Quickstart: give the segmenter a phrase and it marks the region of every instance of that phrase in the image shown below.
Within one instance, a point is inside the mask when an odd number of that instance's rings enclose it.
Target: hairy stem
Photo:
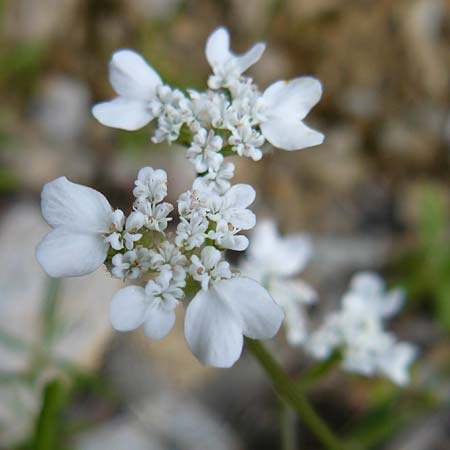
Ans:
[[[278,363],[267,350],[261,342],[246,338],[246,348],[250,351],[260,364],[268,376],[272,384],[273,388],[281,399],[291,406],[292,408],[304,422],[322,444],[329,450],[349,450],[331,430],[313,408],[305,397],[302,391],[297,387],[295,383],[284,371]]]

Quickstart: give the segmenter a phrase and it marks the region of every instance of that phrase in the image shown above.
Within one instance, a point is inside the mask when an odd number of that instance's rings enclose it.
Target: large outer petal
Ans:
[[[144,101],[122,97],[118,97],[110,101],[97,104],[92,108],[92,113],[97,120],[102,124],[106,126],[130,131],[137,130],[148,124],[153,118]]]
[[[145,61],[141,55],[131,50],[124,49],[115,52],[112,56],[109,67],[110,73],[110,81],[115,91],[121,96],[133,99],[149,100],[153,98],[155,94],[155,90],[157,86],[162,84],[161,79],[155,70]]]
[[[232,55],[230,51],[230,38],[229,33],[227,29],[223,27],[219,27],[211,33],[207,40],[205,51],[207,60],[211,67],[214,67],[225,64],[226,62]]]
[[[36,257],[38,261],[47,273],[53,277],[64,277],[81,276],[93,272],[102,265],[106,258],[108,246],[101,235],[80,233],[69,230],[64,227],[58,227],[47,234],[37,247],[36,252]]]
[[[250,67],[259,61],[266,47],[265,43],[259,42],[243,54],[236,56],[236,61],[239,68],[240,73],[244,72]]]
[[[185,320],[185,335],[188,346],[192,352],[203,364],[218,367],[231,367],[239,358],[241,354],[243,345],[243,337],[240,322],[235,316],[227,304],[223,299],[217,289],[212,288],[207,291],[200,290],[190,303],[187,308]]]
[[[216,292],[218,297],[231,308],[233,312],[240,322],[242,331],[244,335],[254,339],[268,339],[273,337],[278,331],[282,323],[284,316],[282,309],[273,299],[267,290],[258,283],[250,278],[241,277],[237,277],[227,280],[223,280],[217,283],[210,289]]]
[[[42,191],[41,198],[41,207],[43,216],[48,223],[54,227],[63,226],[75,231],[94,233],[102,233],[107,232],[111,223],[111,217],[112,209],[106,198],[99,192],[91,188],[70,182],[66,177],[59,177],[45,185]]]
[[[143,322],[145,318],[147,306],[145,302],[145,291],[143,287],[135,286],[128,286],[118,291],[113,297],[110,306],[110,319],[113,327],[119,331],[129,331],[138,328]]]
[[[288,116],[271,118],[260,124],[261,131],[266,139],[273,145],[278,148],[290,151],[298,150],[309,147],[319,145],[324,141],[324,134],[310,128],[298,119],[292,115]]]
[[[287,81],[281,80],[274,83],[266,89],[263,95],[264,102],[267,106],[269,114],[281,118],[292,117],[297,120],[301,120],[305,118],[313,106],[317,104],[321,97],[322,93],[322,86],[320,81],[312,77],[300,77]]]
[[[148,338],[157,340],[161,339],[167,335],[173,327],[176,319],[176,315],[174,310],[169,310],[165,309],[158,305],[156,305],[153,307],[150,306],[147,310],[143,326],[144,326],[144,333]]]

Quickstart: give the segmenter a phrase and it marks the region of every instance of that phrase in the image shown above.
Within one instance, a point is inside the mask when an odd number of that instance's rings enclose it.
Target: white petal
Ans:
[[[233,225],[233,226],[242,230],[248,230],[254,227],[256,223],[256,218],[255,214],[251,211],[246,209],[235,208],[231,208],[224,213],[224,219]]]
[[[241,329],[239,319],[235,317],[230,309],[219,294],[217,290],[213,287],[206,291],[200,290],[187,307],[184,330],[187,343],[192,352],[203,364],[218,367],[231,367],[239,358],[241,354],[243,345],[243,338]]]
[[[147,311],[145,316],[145,320],[143,325],[145,334],[148,338],[157,340],[161,339],[167,335],[173,327],[176,317],[174,309],[168,310],[163,308],[159,305],[155,305],[154,307],[149,307]]]
[[[81,276],[93,272],[102,265],[106,258],[108,248],[108,244],[104,242],[104,238],[100,235],[79,233],[71,231],[63,227],[58,227],[47,234],[37,247],[36,252],[36,257],[38,261],[47,273],[53,277],[64,277]]]
[[[283,263],[279,268],[278,274],[286,276],[294,275],[301,272],[305,267],[312,255],[312,244],[310,239],[306,235],[300,234],[289,235],[282,239],[276,251],[280,257],[283,257]]]
[[[131,131],[140,129],[149,123],[153,118],[146,105],[143,101],[125,98],[123,97],[117,97],[110,101],[97,104],[92,108],[92,113],[97,120],[102,124],[106,126]]]
[[[44,185],[41,195],[41,207],[43,216],[48,223],[53,227],[64,226],[74,230],[102,233],[108,231],[112,218],[112,209],[109,203],[101,193],[91,188],[70,182],[66,177],[60,177]]]
[[[271,115],[275,116],[281,119],[291,117],[296,120],[300,120],[304,119],[313,106],[317,104],[321,97],[322,93],[322,86],[319,80],[312,77],[300,77],[295,79],[287,81],[281,80],[274,83],[266,89],[263,95],[264,101]]]
[[[400,311],[405,301],[405,292],[402,288],[398,288],[390,291],[385,295],[382,301],[382,313],[383,317],[389,318],[393,316]]]
[[[251,66],[257,62],[261,57],[266,47],[265,43],[259,42],[249,49],[246,53],[242,55],[236,56],[236,61],[238,65],[240,74],[244,72]]]
[[[249,242],[248,238],[245,236],[240,235],[236,236],[233,236],[228,240],[223,241],[221,244],[224,248],[229,249],[235,251],[243,251],[247,249]]]
[[[147,306],[145,302],[145,292],[144,288],[137,286],[128,286],[118,291],[113,297],[110,306],[110,319],[113,327],[119,331],[128,331],[136,329],[143,323]]]
[[[227,280],[222,280],[211,287],[219,294],[222,299],[233,311],[240,321],[242,329],[244,335],[254,339],[268,339],[273,337],[278,331],[284,318],[283,312],[281,308],[272,298],[267,290],[254,280],[243,277],[238,277]]]
[[[211,67],[215,67],[223,64],[229,59],[231,55],[230,50],[230,38],[229,33],[227,29],[223,27],[219,27],[210,34],[207,41],[205,51],[207,60]]]
[[[261,131],[266,139],[273,145],[278,148],[290,151],[298,150],[309,147],[319,145],[323,142],[324,138],[323,134],[315,130],[308,127],[304,123],[292,116],[286,116],[282,118],[276,118],[270,119],[260,124]]]
[[[145,61],[141,55],[133,51],[124,49],[116,52],[112,55],[110,63],[109,70],[110,81],[115,91],[121,96],[134,99],[149,100],[153,98],[155,94],[155,90],[157,86],[162,84],[161,79],[155,70]]]
[[[254,188],[247,184],[235,184],[226,192],[225,196],[227,203],[235,207],[246,208],[254,202],[256,194]]]

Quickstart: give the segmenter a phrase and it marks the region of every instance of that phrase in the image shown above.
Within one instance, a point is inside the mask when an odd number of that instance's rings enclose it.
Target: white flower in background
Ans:
[[[191,256],[191,264],[188,270],[194,280],[200,282],[202,289],[206,291],[210,283],[214,283],[223,279],[227,279],[231,278],[231,273],[229,263],[225,261],[221,261],[221,252],[212,246],[206,246],[201,250],[200,258],[196,255]]]
[[[255,339],[270,339],[277,333],[283,320],[283,313],[281,309],[273,300],[267,290],[255,281],[244,277],[237,277],[213,283],[206,291],[201,289],[188,305],[185,320],[185,335],[189,348],[200,361],[204,364],[217,367],[231,367],[240,357],[243,346],[243,336]]]
[[[317,299],[317,294],[310,286],[301,280],[294,278],[302,272],[312,255],[312,246],[311,241],[305,234],[293,234],[281,237],[274,222],[270,220],[263,220],[258,222],[253,232],[247,256],[241,265],[241,272],[263,284],[269,291],[275,300],[283,309],[285,313],[286,336],[288,341],[291,345],[299,345],[307,338],[307,318],[304,310],[306,306],[314,303]]]
[[[223,141],[221,137],[216,135],[213,130],[208,131],[202,127],[195,135],[191,145],[187,151],[187,157],[193,164],[197,173],[202,173],[208,171],[210,167],[215,170],[218,170],[223,160],[223,155],[219,153],[223,146]]]
[[[99,192],[91,188],[70,182],[66,177],[60,177],[46,184],[43,189],[41,196],[41,203],[42,215],[49,225],[53,228],[38,245],[36,251],[37,260],[48,274],[53,277],[68,277],[85,275],[94,271],[104,263],[110,245],[104,237],[116,231],[114,225],[117,218],[106,198]]]
[[[386,292],[384,281],[376,274],[368,272],[362,272],[354,276],[351,282],[349,291],[343,296],[341,310],[327,317],[321,327],[311,335],[306,347],[313,356],[319,359],[327,359],[336,349],[343,352],[342,366],[348,371],[369,376],[384,374],[397,384],[402,385],[406,384],[409,380],[408,370],[417,353],[415,347],[408,343],[398,342],[394,335],[385,331],[383,321],[398,312],[403,303],[404,295],[402,290],[398,289]]]
[[[287,81],[277,81],[267,88],[263,94],[262,101],[265,111],[265,119],[261,121],[259,125],[262,133],[267,140],[273,145],[278,148],[290,151],[297,150],[321,144],[325,136],[321,133],[308,127],[302,122],[313,106],[317,104],[321,97],[322,93],[322,87],[320,81],[311,77],[300,77],[295,79]]]
[[[220,27],[211,33],[207,41],[205,51],[207,60],[211,67],[214,74],[210,76],[208,83],[211,89],[218,89],[222,87],[227,87],[233,80],[237,78],[260,59],[265,49],[265,44],[260,42],[256,44],[250,49],[242,55],[236,55],[230,49],[230,37],[227,29]]]
[[[156,251],[152,253],[151,264],[152,268],[161,271],[165,267],[173,268],[177,266],[184,266],[187,264],[187,260],[186,256],[181,253],[180,249],[171,243],[167,241],[163,241],[158,247]]]
[[[102,124],[110,127],[128,130],[137,130],[148,124],[154,117],[150,102],[156,98],[157,88],[163,83],[154,69],[138,54],[133,51],[124,49],[115,52],[112,56],[109,66],[109,76],[111,85],[119,96],[110,101],[96,104],[92,110],[94,117]]]
[[[114,328],[119,331],[130,331],[135,329],[142,325],[146,336],[152,339],[160,339],[166,336],[173,327],[175,320],[175,309],[179,300],[183,297],[183,293],[185,273],[179,266],[175,271],[168,270],[160,272],[155,280],[149,281],[145,288],[136,286],[129,286],[120,290],[114,295],[110,307],[110,316],[111,322]]]

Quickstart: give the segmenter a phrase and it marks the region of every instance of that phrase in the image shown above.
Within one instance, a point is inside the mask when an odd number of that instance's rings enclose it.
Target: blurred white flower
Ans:
[[[409,368],[415,357],[417,352],[414,346],[408,343],[398,342],[394,335],[385,331],[384,326],[384,320],[392,316],[399,311],[403,303],[404,295],[402,289],[396,289],[386,292],[384,282],[381,277],[374,273],[368,272],[361,272],[353,277],[349,290],[343,297],[341,310],[328,316],[320,327],[311,336],[305,345],[308,351],[315,357],[319,359],[326,359],[336,350],[342,351],[343,355],[342,365],[348,371],[369,376],[383,374],[399,385],[407,384],[409,380]]]
[[[133,192],[133,195],[138,199],[146,200],[152,203],[160,203],[167,195],[167,174],[164,170],[158,169],[154,169],[151,167],[145,167],[141,169],[140,168]]]
[[[212,129],[208,132],[205,128],[201,128],[194,136],[191,146],[187,149],[187,157],[193,164],[198,174],[208,171],[210,167],[214,170],[218,170],[224,158],[220,151],[223,145],[223,141],[221,137],[216,135]]]
[[[118,96],[110,101],[96,104],[92,109],[93,116],[102,124],[110,127],[128,130],[137,130],[148,124],[155,117],[150,106],[150,101],[155,99],[157,88],[163,83],[155,70],[138,54],[131,50],[124,49],[115,52],[112,56],[109,66],[109,76],[111,84]]]
[[[262,134],[271,144],[278,148],[290,151],[297,150],[321,144],[325,138],[323,134],[306,126],[302,121],[314,105],[320,100],[322,93],[322,87],[320,81],[311,77],[301,77],[288,81],[281,80],[274,83],[265,90],[262,97],[264,108],[265,117],[259,124]]]
[[[270,220],[263,220],[258,223],[253,231],[247,256],[241,265],[242,273],[262,283],[269,291],[275,300],[283,309],[285,313],[286,336],[288,341],[291,345],[300,345],[307,336],[307,320],[304,309],[306,305],[314,303],[317,298],[316,292],[306,283],[294,277],[301,273],[312,255],[312,245],[310,239],[305,234],[293,234],[282,237],[278,233],[275,223]]]
[[[207,60],[211,67],[214,74],[210,76],[208,82],[210,89],[218,89],[222,87],[226,87],[260,59],[265,49],[265,44],[260,42],[256,44],[250,49],[242,55],[236,55],[230,49],[230,38],[228,30],[223,27],[219,27],[209,35],[205,50]]]
[[[267,290],[255,281],[245,277],[235,277],[212,284],[207,290],[200,290],[188,305],[185,320],[185,336],[189,347],[196,357],[204,364],[219,367],[230,367],[239,359],[243,346],[243,335],[253,339],[270,339],[279,331],[283,318],[283,313],[281,309],[273,300]]]

